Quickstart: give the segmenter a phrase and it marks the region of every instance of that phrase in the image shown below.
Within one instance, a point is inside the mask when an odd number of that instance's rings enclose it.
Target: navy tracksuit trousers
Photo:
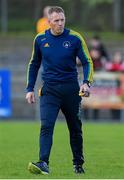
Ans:
[[[61,109],[64,115],[65,116],[69,131],[70,137],[70,143],[72,151],[73,157],[73,164],[83,164],[84,160],[83,155],[83,146],[82,129],[82,125],[81,120],[79,114],[79,108],[81,99],[79,95],[79,87],[78,82],[68,82],[66,83],[49,84],[44,83],[41,94],[40,99],[40,110],[41,120],[40,141],[40,160],[44,161],[48,163],[49,163],[49,158],[52,144],[53,132],[55,123],[59,110]]]

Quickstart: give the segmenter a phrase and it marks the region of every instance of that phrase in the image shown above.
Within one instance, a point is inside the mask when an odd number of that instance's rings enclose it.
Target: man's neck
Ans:
[[[58,34],[53,31],[54,30],[50,29],[51,34],[55,36],[61,35],[63,32],[64,30],[64,28],[62,32]]]

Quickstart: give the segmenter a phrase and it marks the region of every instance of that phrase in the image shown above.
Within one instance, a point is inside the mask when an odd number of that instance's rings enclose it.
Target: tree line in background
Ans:
[[[82,30],[95,31],[112,31],[123,32],[124,30],[124,1],[122,0],[25,0],[0,0],[0,17],[1,31],[5,32],[8,31],[35,31],[35,26],[36,22],[42,15],[43,8],[48,5],[56,5],[61,6],[64,8],[66,16],[67,16],[67,25],[69,26],[78,27]]]

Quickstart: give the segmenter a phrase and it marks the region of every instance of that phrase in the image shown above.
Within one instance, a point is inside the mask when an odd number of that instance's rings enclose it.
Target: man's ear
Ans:
[[[48,17],[48,22],[50,25],[50,19]]]
[[[50,22],[50,16],[49,15],[47,16],[48,22],[49,24]]]

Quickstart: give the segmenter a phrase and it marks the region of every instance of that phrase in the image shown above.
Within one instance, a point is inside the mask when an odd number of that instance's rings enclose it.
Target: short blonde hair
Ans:
[[[62,7],[56,6],[51,6],[49,10],[48,11],[49,16],[50,15],[54,12],[59,13],[63,13],[64,15],[64,11]]]

